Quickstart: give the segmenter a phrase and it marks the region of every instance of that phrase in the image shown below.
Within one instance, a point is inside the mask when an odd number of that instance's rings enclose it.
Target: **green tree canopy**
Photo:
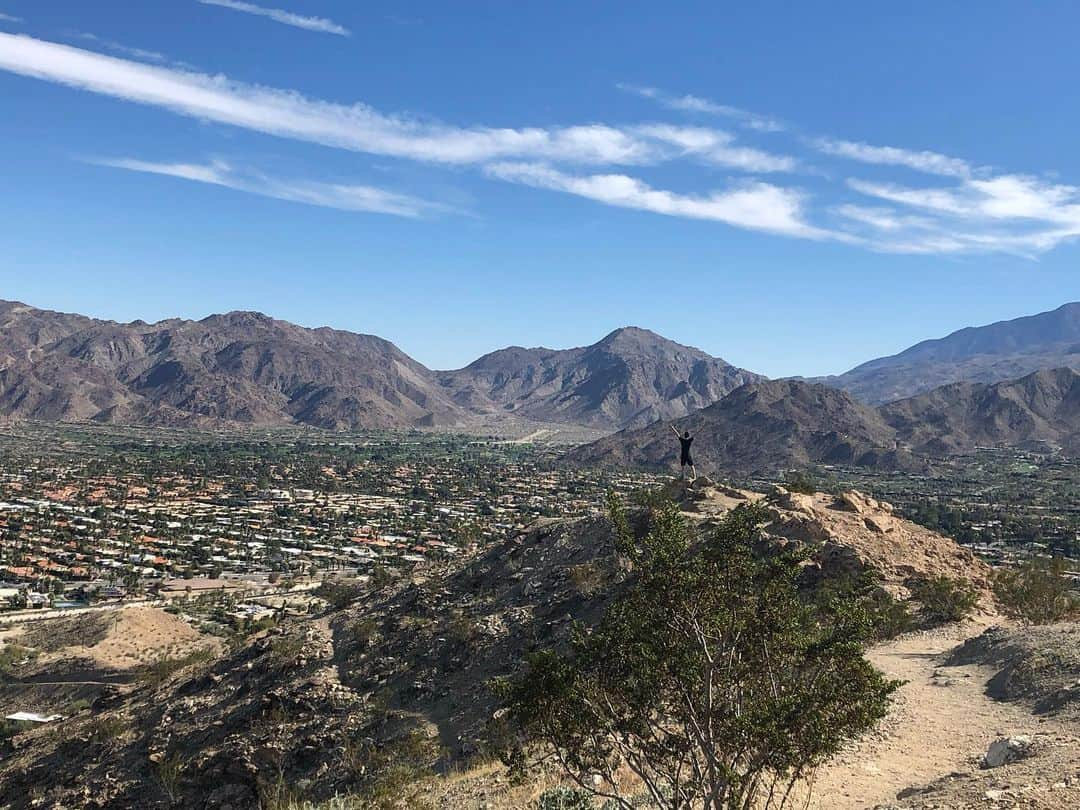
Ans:
[[[531,656],[521,676],[501,684],[511,720],[560,765],[579,786],[628,809],[635,793],[645,792],[656,806],[670,808],[784,807],[795,784],[849,740],[873,726],[886,712],[889,696],[900,684],[883,678],[863,657],[863,644],[874,632],[873,614],[852,595],[821,599],[799,587],[803,555],[793,549],[755,553],[758,528],[766,516],[759,506],[742,506],[732,511],[719,526],[698,540],[675,505],[668,503],[653,509],[647,534],[636,538],[618,500],[609,504],[619,552],[632,559],[633,571],[594,630],[578,630],[568,651],[549,650]]]

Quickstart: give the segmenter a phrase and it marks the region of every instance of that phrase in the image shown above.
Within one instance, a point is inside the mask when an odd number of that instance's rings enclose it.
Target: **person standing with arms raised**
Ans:
[[[677,428],[671,424],[671,428],[678,438],[681,446],[680,465],[680,477],[685,478],[686,468],[690,467],[691,482],[696,479],[696,469],[691,452],[691,448],[694,438],[688,430],[680,434]]]

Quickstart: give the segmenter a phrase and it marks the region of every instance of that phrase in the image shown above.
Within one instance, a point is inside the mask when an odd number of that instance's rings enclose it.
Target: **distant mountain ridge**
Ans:
[[[923,341],[898,354],[869,361],[841,375],[810,379],[847,391],[860,400],[874,405],[909,397],[954,382],[971,382],[992,383],[1015,379],[1039,370],[1058,368],[1080,369],[1080,302],[1073,302],[1048,312],[994,323],[986,326],[965,328],[939,339]]]
[[[328,329],[307,329],[257,313],[234,312],[194,321],[172,319],[150,324],[140,321],[124,324],[35,309],[22,304],[5,302],[0,303],[0,413],[17,417],[49,420],[200,425],[234,422],[261,425],[300,423],[329,429],[463,424],[469,416],[444,395],[428,370],[382,338]]]
[[[302,424],[328,429],[476,426],[505,418],[579,425],[608,430],[681,416],[713,402],[744,383],[761,377],[642,329],[620,328],[592,346],[565,350],[511,348],[492,353],[455,372],[438,372],[428,369],[382,338],[326,328],[308,329],[255,312],[229,312],[195,321],[171,319],[152,324],[137,320],[127,324],[38,309],[16,302],[0,302],[0,416],[49,420],[206,426],[231,423],[270,425]]]
[[[1070,369],[1042,370],[1017,380],[993,384],[957,383],[918,396],[876,408],[863,404],[846,392],[819,384],[790,379],[749,383],[713,405],[674,422],[675,427],[695,433],[693,452],[701,470],[729,473],[768,473],[815,464],[836,464],[912,470],[924,469],[931,458],[970,452],[980,446],[1053,446],[1071,454],[1080,453],[1080,374]],[[622,465],[674,469],[680,448],[667,423],[661,422],[639,429],[622,431],[571,451],[568,460],[580,463]]]
[[[539,421],[570,422],[601,428],[641,427],[659,419],[677,418],[711,404],[747,382],[765,379],[695,348],[680,345],[644,328],[626,327],[614,331],[592,346],[560,350],[512,347],[483,356],[462,370],[439,373],[439,380],[457,403],[474,410],[511,412]]]

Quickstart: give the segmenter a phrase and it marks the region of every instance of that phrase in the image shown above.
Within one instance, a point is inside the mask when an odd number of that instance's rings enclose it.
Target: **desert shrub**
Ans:
[[[816,481],[808,472],[799,470],[794,470],[786,473],[783,482],[783,486],[790,492],[806,494],[814,494],[819,491],[820,487]]]
[[[346,745],[343,765],[361,784],[353,799],[357,806],[374,810],[388,810],[402,806],[401,801],[408,799],[405,806],[419,808],[427,806],[417,791],[418,784],[435,775],[435,768],[446,755],[437,740],[418,730],[413,730],[393,740],[378,742],[371,739],[350,740]]]
[[[538,799],[536,806],[537,810],[592,810],[594,803],[592,794],[583,789],[564,786],[546,789]]]
[[[365,803],[361,797],[353,796],[335,796],[322,802],[306,800],[284,787],[275,787],[263,791],[260,800],[260,810],[369,810],[369,805]]]
[[[603,564],[599,561],[594,560],[577,565],[569,566],[567,570],[567,577],[575,592],[582,596],[590,597],[600,592],[606,585],[606,573]]]
[[[302,637],[295,635],[285,635],[273,638],[269,646],[269,653],[274,662],[279,665],[289,665],[299,657],[306,643]]]
[[[919,580],[910,585],[913,597],[920,603],[922,615],[932,623],[937,624],[962,621],[972,613],[978,602],[978,593],[969,581],[958,579],[954,579],[943,575],[937,577]]]
[[[398,578],[399,574],[397,570],[377,563],[371,570],[370,578],[370,582],[373,587],[381,589],[390,585]]]
[[[92,718],[83,728],[84,732],[88,735],[91,741],[100,744],[105,744],[118,739],[126,734],[130,726],[126,719],[118,715],[107,714]]]
[[[326,601],[334,610],[340,610],[350,606],[363,594],[363,587],[359,582],[334,580],[324,582],[314,591],[315,595]]]
[[[7,740],[27,730],[34,728],[37,724],[32,721],[21,721],[4,719],[0,721],[0,740]]]
[[[444,631],[448,639],[454,644],[467,651],[475,649],[480,640],[480,625],[460,609],[452,610]]]
[[[1036,557],[1028,560],[1018,568],[998,570],[994,577],[994,592],[1003,611],[1013,618],[1033,624],[1046,624],[1064,620],[1080,610],[1080,598],[1073,592],[1071,583],[1067,576],[1067,565],[1063,558],[1051,559]]]
[[[639,540],[630,533],[616,498],[610,511],[619,545],[633,561],[633,574],[594,629],[575,633],[569,650],[546,650],[530,656],[521,674],[496,684],[514,724],[544,752],[552,755],[581,789],[624,807],[632,806],[616,775],[624,764],[634,771],[655,806],[667,808],[783,807],[791,798],[786,789],[882,718],[898,682],[885,680],[863,656],[863,646],[874,636],[874,618],[858,600],[840,595],[823,603],[799,587],[807,550],[788,549],[761,557],[752,550],[767,512],[757,505],[738,506],[704,537],[696,538],[674,503],[656,510],[648,534]]]
[[[916,623],[906,603],[896,599],[881,586],[876,575],[867,571],[828,578],[817,586],[814,595],[819,604],[826,608],[834,600],[854,602],[866,611],[873,624],[872,638],[877,641],[888,640],[913,629]]]
[[[139,674],[139,681],[151,688],[156,688],[162,685],[178,672],[190,666],[206,664],[212,660],[214,653],[209,648],[202,648],[178,657],[171,657],[161,656],[145,666]]]
[[[154,780],[170,802],[176,803],[181,797],[181,781],[186,761],[180,754],[174,753],[163,758],[154,764],[153,769]]]
[[[352,634],[358,646],[361,650],[366,649],[378,639],[379,635],[379,626],[377,620],[371,617],[366,617],[355,622],[352,626]]]
[[[257,619],[247,621],[243,626],[242,630],[245,635],[251,636],[277,626],[277,620],[274,615],[267,615]]]
[[[9,643],[5,643],[0,650],[0,672],[9,672],[16,666],[27,659],[31,660],[37,656],[38,652],[37,650],[17,644]]]
[[[663,487],[641,487],[631,493],[630,498],[631,503],[636,506],[650,511],[661,507],[667,503],[670,499],[668,491]]]

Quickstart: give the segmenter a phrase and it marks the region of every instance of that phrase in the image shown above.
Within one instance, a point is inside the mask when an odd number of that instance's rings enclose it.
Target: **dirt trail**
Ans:
[[[982,632],[989,625],[975,622],[908,636],[873,648],[867,657],[887,676],[907,681],[897,694],[894,707],[878,731],[851,747],[818,774],[810,807],[833,810],[868,808],[895,800],[898,790],[932,781],[953,772],[974,770],[990,743],[999,736],[1040,732],[1059,733],[1067,732],[1059,722],[1037,718],[1024,706],[994,701],[983,692],[994,670],[977,666],[941,667],[943,655],[965,640]]]

